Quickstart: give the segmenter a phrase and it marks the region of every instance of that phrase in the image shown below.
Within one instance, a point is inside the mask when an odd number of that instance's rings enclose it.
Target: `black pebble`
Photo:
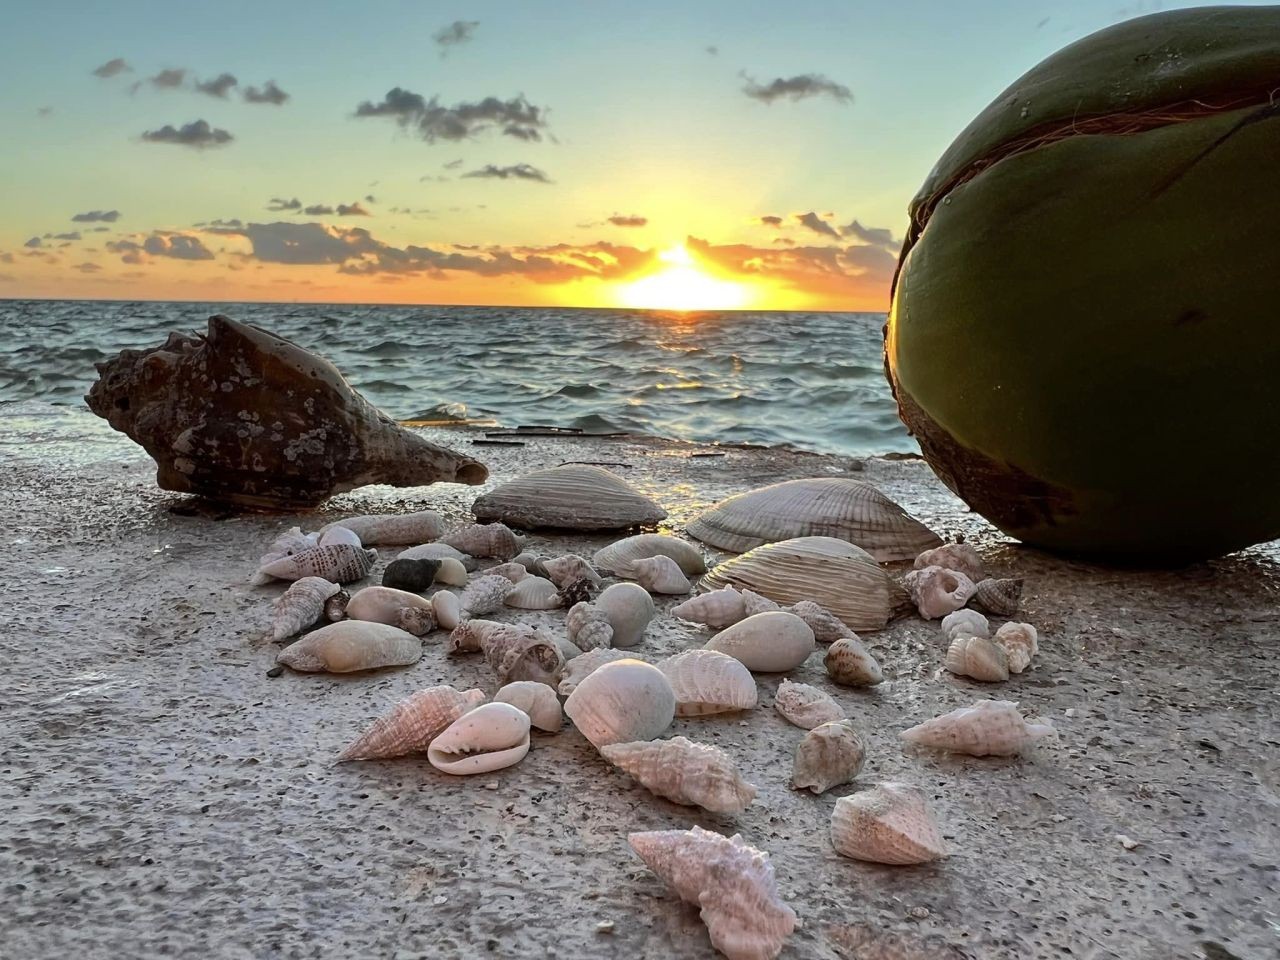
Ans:
[[[268,670],[265,675],[269,678],[275,678],[281,676],[284,669],[282,665],[276,665]]]
[[[388,587],[416,593],[420,593],[430,587],[440,566],[440,561],[432,559],[396,559],[389,564],[383,574],[382,585]]]

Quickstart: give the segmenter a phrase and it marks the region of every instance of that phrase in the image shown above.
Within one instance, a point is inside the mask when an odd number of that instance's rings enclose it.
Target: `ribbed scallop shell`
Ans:
[[[839,639],[830,645],[824,657],[824,665],[829,675],[835,683],[844,686],[856,687],[877,685],[883,681],[883,673],[877,661],[856,636]]]
[[[743,779],[730,756],[717,747],[696,743],[681,736],[668,740],[618,743],[601,746],[600,752],[609,762],[626,772],[652,793],[678,804],[701,807],[711,812],[727,814],[742,813],[756,796],[757,788]]]
[[[949,672],[983,682],[1003,682],[1009,679],[1009,663],[1005,650],[987,638],[972,636],[959,636],[951,643],[944,657],[944,665]]]
[[[775,710],[786,720],[801,729],[810,730],[820,725],[845,718],[847,713],[830,695],[811,685],[784,680],[779,686],[774,701]]]
[[[474,502],[472,512],[481,521],[501,521],[527,529],[546,528],[585,530],[609,530],[654,524],[667,517],[666,510],[617,475],[600,467],[574,464],[539,470],[500,485]]]
[[[753,672],[785,672],[799,666],[816,648],[812,631],[800,618],[788,613],[773,611],[751,616],[719,633],[704,645],[704,649],[719,651],[737,659]]]
[[[451,532],[440,538],[441,542],[473,557],[490,557],[500,560],[510,560],[521,552],[525,538],[517,535],[502,523],[472,524]]]
[[[976,585],[963,573],[946,569],[935,565],[910,571],[904,578],[904,582],[921,617],[927,620],[940,618],[963,607],[976,592]]]
[[[665,595],[684,595],[690,592],[692,586],[676,562],[668,557],[661,555],[637,560],[631,564],[631,577],[650,593]]]
[[[1004,650],[1007,656],[1009,672],[1017,674],[1023,672],[1030,663],[1033,657],[1038,651],[1038,634],[1035,627],[1027,623],[1008,622],[1002,625],[997,631],[993,639],[994,643]]]
[[[676,717],[691,717],[751,709],[756,706],[758,699],[756,682],[748,669],[737,659],[714,650],[692,649],[662,660],[655,666],[669,679],[676,697]]]
[[[511,766],[527,755],[530,745],[530,719],[526,713],[507,703],[492,702],[467,711],[430,743],[427,754],[432,766],[446,773],[459,776],[479,774]]]
[[[845,541],[827,537],[806,537],[764,545],[720,564],[703,578],[700,584],[703,588],[713,589],[728,585],[747,588],[781,604],[790,604],[805,600],[815,601],[855,631],[872,631],[882,629],[893,615],[907,607],[907,594],[865,551]]]
[[[918,570],[933,566],[937,566],[963,574],[976,583],[985,577],[981,559],[972,545],[962,542],[946,544],[924,551],[914,558],[913,568]]]
[[[991,634],[989,622],[986,617],[976,611],[967,608],[954,611],[943,618],[940,627],[941,633],[948,641],[952,641],[961,636],[975,636],[989,638]]]
[[[370,586],[360,590],[351,596],[346,608],[346,615],[349,619],[376,622],[395,626],[399,625],[401,611],[406,607],[431,611],[432,603],[418,594],[383,586]]]
[[[1028,724],[1019,711],[1017,702],[997,700],[981,700],[910,728],[900,735],[903,740],[923,746],[976,756],[1011,756],[1019,753],[1038,739],[1056,734],[1050,724]]]
[[[670,613],[681,619],[719,629],[729,626],[747,617],[742,594],[731,586],[721,588],[697,595],[673,607]]]
[[[319,577],[304,577],[296,581],[273,603],[272,639],[278,641],[298,633],[316,623],[324,615],[326,602],[341,590],[337,584]]]
[[[581,733],[597,748],[607,744],[654,739],[671,725],[675,710],[675,696],[670,684],[664,675],[652,665],[635,659],[622,659],[599,667],[582,680],[569,696],[563,709]]]
[[[492,700],[510,704],[528,715],[533,726],[548,732],[558,732],[563,724],[563,711],[555,690],[543,683],[532,681],[516,681],[500,687]]]
[[[969,603],[974,606],[996,616],[1011,617],[1017,614],[1024,585],[1024,580],[1020,578],[1008,579],[995,579],[987,578],[976,583],[975,592]]]
[[[358,535],[365,546],[388,545],[420,544],[437,539],[445,531],[442,517],[435,511],[428,510],[405,514],[374,514],[348,518],[331,523],[321,528],[322,534],[338,526],[349,529]]]
[[[690,535],[720,549],[741,553],[768,543],[813,536],[832,537],[854,543],[880,562],[913,559],[923,550],[940,545],[940,539],[872,485],[861,480],[829,477],[786,481],[730,497],[701,514],[685,528]]]
[[[558,608],[561,604],[560,593],[551,581],[538,576],[527,576],[526,578],[510,587],[504,598],[504,605],[518,609],[545,610]]]
[[[348,544],[338,544],[324,547],[317,546],[287,555],[259,568],[257,575],[286,580],[297,580],[307,576],[321,577],[331,582],[341,584],[359,580],[367,576],[377,557],[377,552]]]
[[[339,761],[397,757],[426,750],[430,742],[466,711],[484,702],[484,693],[476,689],[460,692],[450,686],[440,685],[417,691],[398,703],[387,713],[378,719],[338,756]]]
[[[585,652],[567,661],[557,688],[558,695],[565,697],[571,695],[580,683],[595,670],[609,663],[625,659],[635,659],[625,651],[611,648],[597,648]]]
[[[317,629],[281,651],[276,661],[297,671],[342,673],[413,664],[422,657],[422,643],[420,638],[392,626],[364,621],[345,620]]]
[[[838,854],[860,860],[893,865],[919,864],[945,857],[948,852],[940,830],[920,792],[901,784],[886,781],[876,787],[837,799],[831,818],[831,841]]]
[[[844,719],[824,723],[810,730],[798,744],[793,765],[792,783],[796,789],[808,789],[815,794],[820,794],[833,787],[852,781],[861,770],[865,759],[865,745],[852,720]]]
[[[660,555],[669,557],[677,562],[686,576],[695,576],[706,572],[706,562],[699,548],[680,538],[661,534],[639,534],[620,540],[595,552],[592,557],[592,563],[598,571],[610,571],[620,576],[631,576],[631,563],[636,560]]]
[[[406,549],[397,556],[401,559],[434,559],[438,560],[451,559],[461,564],[466,571],[474,571],[478,565],[477,561],[471,556],[446,543],[426,543]]]

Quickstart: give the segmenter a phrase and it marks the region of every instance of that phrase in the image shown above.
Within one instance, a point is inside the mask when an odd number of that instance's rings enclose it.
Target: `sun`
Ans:
[[[713,276],[703,270],[685,247],[681,245],[659,254],[659,259],[666,265],[657,272],[622,286],[617,290],[617,300],[620,305],[630,308],[676,311],[680,312],[741,309],[749,305],[754,298],[753,291],[747,285]]]

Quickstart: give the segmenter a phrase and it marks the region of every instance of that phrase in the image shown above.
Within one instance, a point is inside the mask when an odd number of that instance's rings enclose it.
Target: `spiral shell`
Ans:
[[[543,683],[555,689],[565,665],[565,661],[556,642],[538,631],[528,627],[503,624],[508,629],[491,631],[481,637],[480,644],[486,660],[497,676],[500,685],[523,680]]]
[[[668,678],[676,698],[676,717],[689,717],[752,709],[757,705],[758,694],[756,683],[749,670],[737,659],[714,650],[692,649],[662,660],[655,666]]]
[[[543,560],[541,564],[542,572],[535,570],[530,572],[540,573],[562,590],[575,581],[585,578],[597,585],[601,582],[601,577],[588,561],[574,553],[556,558]]]
[[[817,643],[828,644],[840,639],[857,639],[857,635],[836,617],[817,603],[804,599],[792,605],[787,611],[801,618],[813,630]]]
[[[686,576],[696,576],[706,572],[706,563],[700,550],[692,544],[676,537],[660,534],[638,534],[613,543],[595,552],[592,557],[593,566],[600,571],[610,571],[621,577],[632,575],[632,564],[637,560],[662,555],[675,560]]]
[[[831,841],[837,853],[854,859],[892,865],[919,864],[946,857],[947,849],[940,830],[920,793],[900,783],[884,782],[872,788],[838,799],[831,816]]]
[[[298,633],[320,620],[324,614],[326,602],[340,591],[340,586],[319,577],[304,577],[293,582],[287,590],[274,602],[271,639],[278,641]]]
[[[808,789],[819,795],[835,786],[851,782],[861,770],[865,759],[865,745],[852,720],[844,719],[824,723],[815,727],[806,734],[797,747],[793,766],[792,783],[796,789]]]
[[[1029,724],[1020,713],[1016,701],[980,700],[969,706],[955,710],[910,728],[900,735],[903,740],[923,746],[976,756],[1015,756],[1041,738],[1056,734],[1050,724]]]
[[[330,546],[309,548],[280,558],[259,568],[257,575],[285,580],[296,580],[309,576],[320,577],[331,582],[342,584],[362,579],[367,576],[377,558],[377,552],[348,544],[338,544]]]
[[[830,695],[810,685],[785,680],[779,685],[774,702],[775,710],[787,721],[807,731],[825,723],[846,718],[846,712]]]
[[[1009,672],[1017,674],[1024,671],[1038,651],[1038,634],[1035,627],[1027,623],[1007,622],[996,631],[993,642],[1003,650],[1007,657]]]
[[[489,568],[484,571],[485,576],[501,576],[513,584],[518,584],[529,575],[529,571],[521,564],[514,561],[508,561]]]
[[[398,703],[386,714],[379,718],[338,756],[339,761],[388,758],[424,751],[436,737],[466,711],[484,702],[484,693],[476,689],[460,692],[450,686],[440,685],[417,691]]]
[[[688,594],[692,588],[690,583],[676,562],[667,556],[659,555],[654,557],[638,559],[631,564],[631,577],[650,593],[669,595],[679,595]]]
[[[977,582],[975,592],[970,602],[974,606],[996,616],[1012,617],[1018,613],[1024,582],[1022,578],[1010,579],[987,579]]]
[[[718,634],[704,645],[704,649],[719,651],[737,659],[753,672],[785,672],[799,666],[816,648],[812,630],[798,617],[788,613],[773,611],[754,615],[731,626]]]
[[[941,632],[945,639],[949,642],[963,636],[974,636],[987,638],[991,636],[990,626],[986,617],[976,611],[967,608],[954,611],[946,615],[942,620],[940,627]]]
[[[530,745],[530,718],[526,713],[507,703],[494,702],[479,706],[463,714],[431,742],[427,752],[428,760],[434,768],[453,775],[471,775],[492,771],[513,765],[527,755]]]
[[[617,647],[631,647],[639,643],[655,611],[653,601],[645,589],[634,583],[619,583],[606,588],[594,602],[577,604],[570,610],[566,621],[567,633],[570,640],[584,650],[609,645]]]
[[[464,589],[459,598],[463,619],[495,612],[503,607],[505,598],[512,589],[512,582],[503,576],[484,575],[471,580]]]
[[[1009,677],[1008,659],[1004,649],[985,638],[973,636],[959,636],[952,642],[945,655],[944,664],[947,670],[955,674],[984,682],[1005,682]]]
[[[444,532],[443,520],[436,511],[427,510],[405,514],[375,514],[352,517],[330,523],[320,529],[323,534],[338,528],[345,528],[355,533],[362,543],[369,546],[419,544],[435,540]]]
[[[852,687],[873,686],[882,682],[884,678],[879,664],[856,636],[838,640],[829,647],[824,658],[824,665],[831,679],[839,685]]]
[[[694,596],[672,608],[671,612],[674,616],[692,622],[704,624],[715,629],[727,627],[745,618],[746,616],[742,594],[732,586],[725,587]]]
[[[277,662],[298,671],[342,673],[413,664],[422,657],[422,644],[419,638],[393,626],[362,621],[344,620],[315,630],[278,653]]]
[[[324,618],[331,622],[336,622],[346,617],[346,607],[350,599],[350,594],[344,590],[339,590],[326,601],[324,607]]]
[[[615,743],[601,746],[600,752],[604,758],[627,773],[655,795],[686,806],[698,806],[715,813],[733,814],[743,812],[756,796],[757,788],[744,780],[730,756],[719,748],[693,742],[682,736],[663,741]]]
[[[654,739],[673,723],[675,708],[675,696],[670,684],[664,675],[652,665],[633,659],[622,659],[599,667],[579,682],[564,704],[564,711],[581,733],[597,748],[608,744]]]
[[[517,535],[501,522],[489,524],[472,524],[450,533],[440,538],[441,542],[474,557],[490,557],[502,560],[510,560],[520,553],[525,539]]]

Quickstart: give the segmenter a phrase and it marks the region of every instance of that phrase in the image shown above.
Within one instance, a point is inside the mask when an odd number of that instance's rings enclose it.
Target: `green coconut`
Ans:
[[[1206,559],[1280,535],[1280,6],[1199,8],[1156,14],[1111,27],[1067,47],[1028,72],[979,115],[945,153],[910,206],[912,221],[896,276],[886,338],[886,368],[902,417],[938,476],[968,504],[1008,534],[1049,550],[1124,561],[1175,563]]]

